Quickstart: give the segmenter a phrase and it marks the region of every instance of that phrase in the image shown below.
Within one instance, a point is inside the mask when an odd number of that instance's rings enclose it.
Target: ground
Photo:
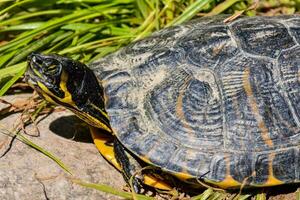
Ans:
[[[73,175],[67,173],[53,161],[38,151],[17,140],[14,141],[11,148],[5,155],[0,158],[0,200],[10,200],[19,199],[17,200],[64,199],[119,199],[117,197],[91,189],[86,188],[76,184],[71,181],[72,178],[78,178],[87,182],[107,184],[116,188],[122,188],[125,184],[121,175],[102,158],[92,142],[88,132],[82,125],[73,114],[67,111],[62,111],[53,113],[38,123],[38,127],[40,131],[40,136],[36,137],[25,135],[29,139],[50,152],[63,161],[63,163],[69,167]],[[14,114],[0,120],[1,131],[0,138],[0,155],[3,155],[9,146],[11,138],[2,133],[7,130],[11,130],[14,125],[19,119],[20,114]],[[24,95],[15,95],[4,98],[12,102],[16,99],[25,98]],[[37,134],[32,126],[27,128],[27,134]],[[0,109],[6,106],[0,103]],[[75,129],[73,124],[78,124]]]

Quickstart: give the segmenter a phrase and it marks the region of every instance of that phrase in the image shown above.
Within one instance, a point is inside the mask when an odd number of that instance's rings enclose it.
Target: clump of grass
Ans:
[[[251,0],[138,0],[112,0],[108,1],[98,0],[51,0],[47,1],[31,0],[22,0],[18,1],[0,1],[0,96],[4,94],[22,75],[26,67],[26,58],[32,51],[39,51],[47,53],[56,53],[68,56],[86,63],[92,61],[108,54],[116,50],[134,40],[142,38],[148,35],[152,32],[161,28],[182,23],[198,15],[214,15],[222,13],[234,13],[238,11],[245,10],[254,2]],[[284,12],[293,13],[299,10],[299,1],[285,0],[266,0],[260,2],[258,9],[264,11],[275,9],[281,9],[280,12]],[[248,15],[255,15],[257,12],[252,10],[244,13]]]
[[[210,16],[222,13],[242,13],[249,15],[264,14],[268,15],[281,14],[292,14],[300,10],[300,0],[263,0],[259,2],[256,10],[248,9],[254,2],[250,0],[111,0],[107,1],[99,0],[49,0],[45,1],[35,0],[29,0],[9,1],[0,1],[0,96],[4,95],[14,83],[22,77],[26,69],[26,58],[31,52],[38,51],[46,53],[56,53],[68,56],[86,63],[96,60],[135,40],[143,38],[155,31],[165,27],[180,24],[196,16]],[[209,188],[199,195],[191,199],[225,199],[229,195],[214,191]],[[118,195],[125,198],[131,198],[129,194],[117,191],[111,188],[75,181],[78,184]],[[64,168],[63,163],[55,158],[51,158],[50,154],[27,139],[21,138],[24,142],[44,153]],[[248,199],[251,195],[236,195],[233,199]],[[255,199],[265,199],[265,194],[258,194]],[[138,195],[142,199],[149,199],[143,197]],[[299,190],[297,195],[299,199]]]

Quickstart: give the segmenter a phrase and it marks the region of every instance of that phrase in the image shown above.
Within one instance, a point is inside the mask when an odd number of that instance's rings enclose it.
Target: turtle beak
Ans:
[[[32,53],[27,57],[27,61],[28,65],[27,70],[25,75],[25,79],[29,84],[36,85],[38,81],[42,81],[41,82],[46,79],[42,72],[42,61],[38,53]]]

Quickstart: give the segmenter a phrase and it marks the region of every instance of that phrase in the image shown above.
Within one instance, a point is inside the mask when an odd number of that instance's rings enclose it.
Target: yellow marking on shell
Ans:
[[[108,162],[114,166],[117,170],[122,171],[122,169],[120,165],[117,161],[114,152],[113,146],[110,146],[106,144],[111,141],[113,136],[103,133],[98,129],[91,126],[90,127],[90,131],[92,135],[93,140],[96,146],[100,153]],[[150,174],[143,174],[144,182],[146,185],[157,188],[157,189],[166,190],[171,190],[172,188],[170,185],[163,181],[157,178]]]
[[[139,156],[141,160],[142,160],[147,163],[152,163],[149,159],[148,157],[144,156]]]
[[[187,89],[188,83],[191,79],[192,78],[188,78],[184,83],[183,89],[182,87],[181,89],[178,96],[176,106],[176,114],[181,120],[184,127],[185,128],[187,129],[190,134],[194,131],[193,130],[190,126],[186,121],[184,114],[183,107],[183,97],[186,87]],[[192,137],[194,136],[192,135],[191,135]]]
[[[209,180],[205,180],[205,182],[206,182],[219,187],[223,189],[235,188],[240,186],[243,184],[233,179],[231,175],[226,175],[225,179],[219,182],[217,182]]]
[[[174,176],[181,180],[186,181],[186,180],[195,178],[195,177],[191,175],[191,174],[186,171],[184,171],[180,172],[172,173]]]
[[[249,80],[250,75],[250,71],[249,68],[246,68],[244,72],[243,79],[243,85],[246,93],[249,100],[250,106],[256,120],[258,124],[259,130],[260,128],[262,138],[266,144],[270,147],[273,147],[273,143],[269,135],[269,132],[265,124],[261,115],[260,114],[258,106],[256,101],[253,95],[253,90],[252,92],[251,84]]]
[[[218,182],[214,182],[214,184],[221,188],[225,189],[228,188],[232,188],[236,187],[241,186],[241,183],[233,179],[233,178],[230,174],[230,160],[229,156],[225,156],[226,170],[225,180],[224,178],[222,181]]]
[[[271,186],[284,184],[285,183],[281,181],[274,176],[273,169],[273,161],[275,157],[275,153],[274,152],[269,154],[268,170],[269,175],[268,178],[268,180],[262,185],[267,186]]]
[[[193,176],[187,172],[185,171],[179,172],[175,172],[171,171],[168,173],[170,173],[177,178],[184,181],[190,179],[194,178],[194,176]],[[147,163],[151,164],[152,163],[149,159],[148,157],[144,156],[140,156],[140,159]]]

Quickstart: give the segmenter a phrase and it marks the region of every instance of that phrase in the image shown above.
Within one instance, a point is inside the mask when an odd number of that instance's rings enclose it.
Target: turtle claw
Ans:
[[[139,194],[140,193],[142,192],[143,186],[143,182],[140,178],[134,177],[132,180],[132,188],[131,188],[134,192]]]

